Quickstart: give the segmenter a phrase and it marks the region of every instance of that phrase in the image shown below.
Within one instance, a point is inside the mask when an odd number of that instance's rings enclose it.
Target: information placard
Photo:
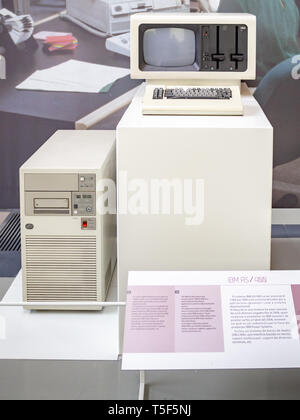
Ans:
[[[129,273],[124,341],[123,361],[122,368],[129,370],[204,369],[287,368],[300,367],[300,271],[274,271],[272,272],[133,272]]]

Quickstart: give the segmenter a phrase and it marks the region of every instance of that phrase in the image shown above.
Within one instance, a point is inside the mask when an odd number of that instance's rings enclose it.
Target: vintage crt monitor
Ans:
[[[23,300],[30,303],[41,302],[90,302],[104,302],[116,263],[116,224],[115,215],[105,214],[103,210],[101,179],[115,179],[115,131],[59,131],[49,140],[20,168],[20,193],[22,250]],[[102,309],[98,306],[57,307],[45,306],[39,307],[35,305],[31,309]]]
[[[241,97],[241,80],[256,79],[256,17],[249,14],[228,14],[206,13],[194,14],[136,14],[131,17],[131,78],[146,79],[147,85],[143,103],[143,114],[196,115],[243,115],[243,108]]]

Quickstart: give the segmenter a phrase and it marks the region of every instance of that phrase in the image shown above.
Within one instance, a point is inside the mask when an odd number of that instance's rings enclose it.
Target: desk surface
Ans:
[[[29,311],[19,307],[0,307],[0,359],[10,360],[15,359],[24,360],[28,359],[47,360],[117,360],[119,353],[118,331],[119,327],[118,306],[105,307],[103,311]],[[20,272],[2,301],[5,303],[22,301],[22,272]],[[117,280],[115,272],[110,288],[107,300],[115,302],[117,298]],[[5,321],[3,329],[3,319]]]
[[[15,60],[13,71],[8,74],[7,80],[0,81],[0,112],[6,112],[16,114],[62,121],[74,122],[98,108],[121,94],[138,85],[140,81],[132,81],[129,76],[117,81],[108,94],[74,93],[27,91],[19,91],[14,88],[23,81],[35,71],[45,69],[54,66],[70,59],[75,59],[98,64],[102,64],[120,67],[129,68],[129,58],[107,51],[105,47],[105,39],[96,36],[91,34],[72,23],[59,18],[41,25],[36,28],[36,32],[49,30],[67,32],[71,32],[79,39],[79,45],[75,52],[50,55],[46,54],[43,50],[41,41],[39,41],[39,48],[34,52]]]

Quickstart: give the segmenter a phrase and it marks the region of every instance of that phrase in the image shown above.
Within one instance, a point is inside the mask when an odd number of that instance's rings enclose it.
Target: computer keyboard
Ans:
[[[146,115],[243,115],[243,106],[241,98],[241,89],[240,84],[236,83],[228,84],[222,83],[212,84],[208,83],[204,85],[199,85],[192,83],[189,84],[185,83],[181,84],[176,81],[167,83],[153,80],[146,85],[143,101],[143,114]]]
[[[170,99],[203,99],[230,100],[232,97],[232,90],[229,88],[190,88],[186,89],[180,88],[170,88],[166,89],[162,88],[155,88],[153,92],[153,100],[161,100],[165,98]]]

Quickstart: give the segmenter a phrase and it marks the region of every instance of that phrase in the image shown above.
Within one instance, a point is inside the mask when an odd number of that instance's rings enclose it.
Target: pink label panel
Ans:
[[[221,298],[221,290],[219,286],[182,286],[175,289],[175,323],[176,327],[175,340],[175,346],[176,352],[224,352],[224,341]]]
[[[127,300],[124,345],[124,353],[155,353],[174,352],[174,287],[170,286],[161,286],[157,287],[151,286],[130,286],[128,290]]]
[[[299,336],[300,338],[300,285],[292,285],[291,288],[292,288],[292,292],[294,303],[298,327]]]
[[[132,286],[128,288],[124,343],[124,353],[149,353],[182,352],[224,352],[224,339],[221,300],[221,288],[216,286]]]

